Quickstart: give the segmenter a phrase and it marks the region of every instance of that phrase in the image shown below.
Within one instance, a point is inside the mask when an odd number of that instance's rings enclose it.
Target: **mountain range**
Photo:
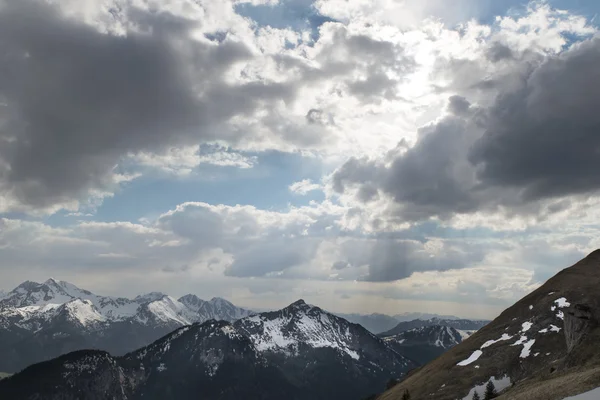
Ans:
[[[282,310],[257,314],[240,319],[233,323],[213,320],[182,327],[149,345],[120,357],[113,356],[104,351],[82,350],[31,366],[11,377],[0,381],[0,398],[64,400],[77,399],[196,399],[271,399],[360,399],[380,390],[392,379],[402,376],[417,365],[389,347],[385,342],[362,327],[299,300]]]
[[[379,336],[383,337],[396,335],[403,332],[414,329],[429,326],[439,326],[450,327],[457,330],[459,332],[464,336],[469,336],[473,333],[489,323],[491,321],[485,320],[450,319],[444,319],[436,317],[428,319],[419,319],[408,321],[399,322],[395,327],[387,331],[380,333]]]
[[[221,298],[214,298],[207,302],[192,294],[176,299],[165,294],[156,292],[138,296],[133,299],[99,296],[66,282],[49,279],[42,283],[26,281],[0,298],[0,355],[0,372],[15,372],[33,363],[49,359],[78,349],[101,349],[116,355],[121,355],[146,345],[179,327],[213,319],[231,321],[254,314],[253,312],[240,308]]]
[[[433,318],[437,318],[445,320],[457,320],[462,318],[452,315],[443,315],[432,313],[410,312],[406,312],[394,315],[393,318],[399,322],[411,321],[416,320],[428,320]]]

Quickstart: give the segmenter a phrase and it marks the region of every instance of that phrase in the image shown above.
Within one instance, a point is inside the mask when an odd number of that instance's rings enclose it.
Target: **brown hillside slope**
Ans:
[[[400,400],[405,389],[409,389],[412,400],[429,399],[452,400],[465,398],[473,387],[483,384],[491,378],[509,377],[512,384],[502,392],[501,400],[530,400],[534,399],[557,400],[600,386],[600,329],[598,323],[600,319],[600,250],[596,250],[575,265],[560,272],[539,288],[516,303],[488,325],[460,344],[430,363],[410,373],[405,380],[380,396],[379,400]],[[478,355],[478,359],[470,363],[465,361]],[[467,365],[456,365],[462,362]]]

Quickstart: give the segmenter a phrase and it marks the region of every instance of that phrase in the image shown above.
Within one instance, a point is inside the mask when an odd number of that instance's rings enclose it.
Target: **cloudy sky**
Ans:
[[[470,317],[492,317],[563,268],[600,246],[600,36],[596,16],[600,6],[595,0],[553,0],[530,2],[507,0],[425,0],[0,0],[0,288],[10,289],[25,280],[63,279],[101,294],[132,296],[156,289],[176,296],[191,292],[205,298],[221,296],[248,307],[279,308],[299,298],[335,311],[397,313],[408,311],[448,313]]]

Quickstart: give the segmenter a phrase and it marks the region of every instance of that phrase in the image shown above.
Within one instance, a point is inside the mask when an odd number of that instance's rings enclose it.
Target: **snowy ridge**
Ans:
[[[354,340],[347,321],[323,311],[317,307],[310,306],[302,301],[299,301],[278,312],[272,313],[265,313],[245,318],[240,322],[259,351],[281,352],[287,354],[293,354],[297,352],[300,345],[306,345],[316,348],[328,347],[337,349],[355,359],[360,359],[358,349],[350,345]]]
[[[106,317],[101,314],[90,300],[75,299],[56,309],[60,312],[60,311],[64,310],[80,324],[86,327],[95,323],[106,321]]]
[[[159,325],[175,327],[212,319],[232,321],[253,314],[249,311],[238,307],[223,299],[215,298],[207,302],[193,295],[186,295],[181,299],[195,298],[199,307],[194,307],[191,303],[181,301],[160,292],[153,292],[138,296],[133,299],[99,296],[65,281],[59,281],[51,278],[42,283],[27,281],[0,297],[0,328],[8,329],[12,326],[24,329],[37,331],[46,323],[62,313],[70,316],[68,320],[79,323],[84,327],[103,322],[129,322],[144,325]]]
[[[196,318],[193,312],[183,304],[179,302],[175,299],[169,296],[164,295],[162,298],[149,302],[144,306],[152,316],[158,321],[165,323],[176,322],[181,325],[188,325],[194,322]],[[139,317],[138,320],[142,320]]]

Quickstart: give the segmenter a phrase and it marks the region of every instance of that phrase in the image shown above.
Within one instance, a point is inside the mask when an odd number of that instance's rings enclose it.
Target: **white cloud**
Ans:
[[[319,190],[323,187],[321,185],[314,183],[309,179],[305,179],[294,183],[289,186],[289,190],[294,193],[301,195],[305,195],[312,191]]]
[[[123,63],[112,63],[114,79],[136,62],[148,63],[138,57],[155,57],[158,51],[173,69],[148,72],[150,81],[139,87],[121,87],[85,88],[81,85],[49,95],[65,100],[65,107],[85,107],[80,111],[72,111],[88,122],[54,130],[46,124],[41,131],[55,135],[54,144],[80,136],[79,125],[101,128],[109,113],[128,117],[113,120],[107,133],[93,135],[106,138],[89,149],[53,150],[35,141],[36,131],[22,131],[16,127],[36,129],[38,123],[20,124],[13,118],[34,118],[21,112],[29,100],[21,96],[23,87],[17,84],[5,94],[8,132],[0,137],[11,141],[11,149],[0,155],[0,210],[51,213],[63,208],[73,211],[93,193],[114,193],[120,182],[114,179],[114,164],[124,168],[131,162],[177,175],[188,175],[202,163],[250,169],[258,160],[244,152],[283,151],[316,155],[337,165],[349,156],[378,158],[402,140],[409,147],[418,140],[418,128],[441,117],[449,95],[459,91],[473,103],[484,106],[494,99],[495,91],[482,92],[477,85],[503,76],[535,59],[534,54],[558,53],[566,43],[565,34],[580,36],[595,32],[581,17],[554,10],[541,3],[518,16],[500,17],[492,26],[469,22],[453,28],[433,20],[420,23],[426,16],[455,9],[472,13],[478,2],[464,0],[459,7],[449,7],[439,0],[390,2],[386,0],[338,4],[337,0],[322,0],[315,3],[316,10],[343,21],[321,24],[317,42],[307,41],[306,32],[254,26],[252,21],[235,13],[234,2],[172,0],[162,3],[158,14],[150,2],[137,1],[110,8],[100,2],[53,2],[61,11],[55,12],[38,0],[28,0],[17,7],[3,8],[2,12],[31,17],[46,11],[45,25],[29,22],[30,35],[4,35],[13,47],[64,46],[65,41],[53,42],[42,30],[49,29],[80,37],[82,47],[96,40],[103,50],[97,57],[115,60],[114,37],[138,37],[148,41],[144,48],[117,57]],[[77,90],[112,94],[98,97],[93,108],[78,100]],[[201,146],[217,141],[234,150],[197,154]],[[66,67],[87,74],[74,48],[64,48],[65,53],[75,52]],[[490,62],[490,51],[498,58],[501,54],[506,45],[518,58],[504,62]],[[138,105],[154,98],[162,103],[152,112]],[[27,151],[47,150],[45,157],[33,157]],[[15,60],[8,60],[15,74],[28,72],[27,68],[13,68]],[[82,150],[88,152],[92,163],[81,160]],[[53,181],[57,175],[68,176],[60,185]],[[10,18],[5,30],[23,19]],[[56,100],[53,113],[65,113]],[[31,81],[15,75],[13,82]],[[408,18],[411,23],[399,23],[398,18]],[[129,110],[121,115],[112,108]],[[109,72],[103,68],[97,77]],[[147,30],[156,34],[146,37]]]
[[[233,167],[243,169],[253,168],[257,162],[257,156],[248,156],[220,147],[209,147],[208,151],[203,151],[199,145],[193,145],[195,146],[171,147],[160,153],[139,152],[135,154],[129,154],[129,159],[138,166],[156,169],[160,171],[178,176],[187,176],[193,173],[196,168],[203,164],[224,167]]]
[[[568,265],[599,244],[582,238],[600,237],[600,226],[580,232],[574,227],[565,227],[550,237],[541,226],[539,232],[512,238],[467,237],[450,239],[432,234],[422,239],[418,229],[375,235],[360,231],[341,231],[339,222],[345,211],[332,205],[315,205],[277,212],[242,206],[211,205],[204,203],[184,203],[154,220],[141,223],[119,222],[80,222],[65,228],[53,228],[41,223],[6,219],[0,220],[0,255],[3,261],[0,276],[7,289],[25,279],[41,280],[49,275],[72,280],[91,289],[125,295],[146,290],[160,290],[183,294],[183,290],[201,290],[212,295],[224,295],[235,288],[239,300],[254,304],[278,306],[294,297],[310,294],[318,304],[328,307],[339,306],[339,296],[343,294],[366,304],[385,304],[393,314],[392,306],[421,301],[429,307],[436,303],[443,309],[456,311],[466,304],[475,302],[486,306],[475,312],[493,313],[517,299],[559,269]],[[290,288],[284,296],[271,287],[281,285]],[[107,274],[119,277],[119,285],[106,281]],[[356,307],[356,303],[345,302],[345,307]],[[549,255],[547,248],[557,249]]]

